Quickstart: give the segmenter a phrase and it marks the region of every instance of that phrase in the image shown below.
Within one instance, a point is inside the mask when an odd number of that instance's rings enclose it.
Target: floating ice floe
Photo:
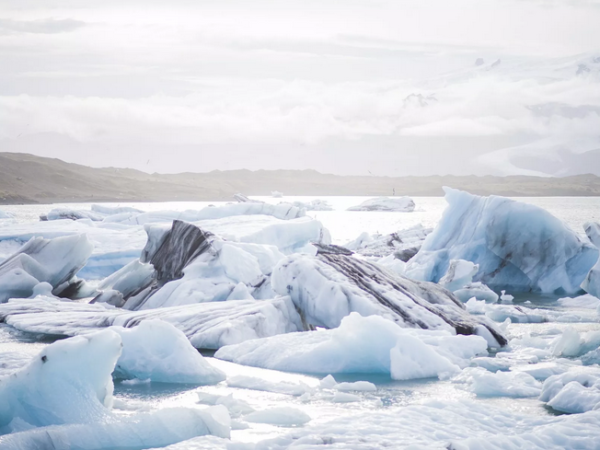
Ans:
[[[0,210],[0,220],[3,219],[9,219],[13,218],[13,215],[11,214]]]
[[[239,343],[251,339],[266,337],[278,334],[305,330],[301,320],[290,298],[257,301],[253,300],[248,301],[212,302],[137,311],[130,311],[98,304],[88,304],[76,302],[64,302],[42,297],[33,299],[13,300],[0,306],[0,320],[22,331],[59,336],[72,336],[91,333],[113,325],[130,328],[146,320],[160,319],[173,325],[184,333],[195,348],[216,349],[226,345]]]
[[[415,208],[415,203],[410,197],[378,197],[376,198],[368,199],[359,205],[348,208],[347,211],[378,211],[401,212],[412,212]]]
[[[453,292],[456,297],[463,302],[467,302],[471,299],[482,300],[489,302],[496,302],[498,299],[498,295],[488,287],[480,282],[473,282],[473,278],[479,270],[479,266],[469,261],[461,260],[451,260],[446,274],[440,279],[439,284],[443,286],[447,289]]]
[[[76,295],[81,283],[75,282],[71,283],[74,276],[85,264],[92,251],[92,246],[85,235],[59,237],[54,239],[33,238],[23,246],[13,255],[0,264],[0,303],[5,302],[10,298],[25,298],[33,295],[36,286],[41,283],[48,283],[57,294],[67,297]]]
[[[344,245],[348,249],[364,256],[371,256],[384,257],[393,254],[395,258],[405,262],[414,256],[419,250],[427,235],[434,230],[425,228],[420,224],[410,228],[386,235],[363,233],[354,240]]]
[[[596,367],[581,367],[574,368],[565,373],[549,377],[544,383],[542,393],[541,391],[540,400],[546,402],[548,406],[558,411],[568,413],[582,413],[600,408],[600,370]]]
[[[581,286],[585,291],[597,297],[600,297],[600,257],[595,266],[591,268],[591,269],[582,283]],[[600,249],[600,224],[591,222],[584,225],[585,232],[592,243],[596,248]]]
[[[539,207],[497,196],[481,197],[445,187],[448,206],[435,230],[427,238],[418,254],[412,258],[406,268],[406,275],[412,278],[437,282],[445,274],[452,259],[467,260],[479,265],[479,270],[474,279],[494,289],[509,289],[513,291],[533,291],[545,293],[576,293],[587,274],[598,258],[598,250],[590,244],[582,241],[578,235],[558,219]]]
[[[276,293],[290,296],[307,324],[317,327],[334,328],[340,325],[342,319],[354,311],[366,316],[380,315],[406,327],[428,329],[442,329],[463,334],[478,334],[484,336],[492,347],[499,347],[507,343],[502,334],[492,322],[480,317],[471,316],[465,309],[464,305],[448,291],[436,284],[410,280],[385,270],[374,264],[322,247],[316,257],[304,255],[292,255],[278,263],[271,277],[272,284]]]
[[[534,397],[539,396],[542,390],[542,384],[531,375],[524,372],[508,372],[498,371],[494,373],[480,367],[468,367],[452,380],[455,383],[464,384],[466,389],[481,397],[511,397],[515,398]]]
[[[292,372],[327,374],[352,373],[375,373],[390,374],[392,378],[402,380],[433,377],[455,373],[467,365],[470,358],[487,354],[487,342],[482,337],[454,335],[447,331],[433,331],[401,328],[393,322],[378,316],[363,317],[356,313],[350,313],[337,329],[285,334],[263,339],[247,341],[240,344],[222,347],[214,356],[240,364]],[[332,387],[342,391],[366,389],[364,385],[350,386],[339,384]]]

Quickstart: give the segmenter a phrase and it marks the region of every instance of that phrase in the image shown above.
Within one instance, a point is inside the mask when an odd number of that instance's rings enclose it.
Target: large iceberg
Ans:
[[[31,239],[14,254],[0,264],[0,303],[5,302],[10,298],[25,298],[32,295],[37,285],[41,283],[48,283],[57,295],[68,297],[76,293],[82,282],[70,283],[75,275],[85,264],[92,251],[92,246],[85,235],[76,235],[55,238],[50,240],[40,237]]]
[[[366,200],[359,205],[348,208],[347,211],[378,211],[401,212],[412,212],[415,208],[415,203],[410,197],[378,197]]]
[[[585,291],[597,297],[600,297],[600,257],[595,266],[591,268],[591,269],[585,278],[581,286]],[[585,232],[592,243],[596,248],[600,249],[600,224],[591,222],[584,225]]]
[[[459,367],[466,367],[470,358],[487,354],[487,342],[480,336],[457,336],[447,331],[432,331],[401,328],[391,321],[378,316],[363,317],[356,313],[352,313],[343,319],[340,326],[332,330],[322,330],[300,333],[293,333],[248,341],[235,345],[222,347],[214,357],[242,364],[284,371],[325,374],[348,373],[377,373],[390,374],[393,379],[403,380],[432,377],[461,371]]]
[[[336,251],[330,252],[323,246],[316,257],[305,255],[293,255],[281,261],[272,272],[273,289],[280,295],[289,295],[308,325],[316,327],[337,328],[343,319],[353,311],[365,316],[380,315],[391,320],[403,327],[452,331],[461,334],[478,334],[484,336],[493,348],[506,344],[506,340],[496,326],[488,320],[471,316],[465,309],[464,305],[448,291],[436,284],[414,281],[392,273],[376,265]]]
[[[417,279],[438,282],[447,270],[452,259],[464,259],[480,265],[475,279],[495,289],[509,289],[513,291],[533,291],[545,293],[576,293],[585,277],[598,258],[598,250],[581,239],[578,235],[558,219],[539,207],[497,196],[482,197],[445,187],[448,206],[440,222],[432,234],[428,236],[419,252],[409,263],[405,272],[407,276]]]
[[[225,345],[239,343],[246,340],[305,330],[304,325],[292,301],[287,297],[270,300],[244,300],[221,302],[212,302],[137,311],[129,311],[100,304],[88,304],[76,302],[65,302],[43,297],[38,297],[33,299],[13,300],[0,306],[0,320],[21,331],[58,336],[72,336],[92,333],[112,325],[127,327],[133,327],[146,320],[160,319],[173,325],[184,333],[195,348],[217,349]]]

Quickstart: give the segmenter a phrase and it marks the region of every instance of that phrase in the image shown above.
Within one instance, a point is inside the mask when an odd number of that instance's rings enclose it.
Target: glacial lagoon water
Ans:
[[[395,434],[389,431],[409,405],[417,407],[433,400],[449,408],[462,407],[491,409],[499,420],[516,420],[533,424],[547,420],[556,414],[535,397],[525,398],[478,396],[451,380],[430,379],[402,382],[380,375],[352,374],[335,377],[339,381],[369,380],[377,385],[377,392],[356,392],[360,400],[350,403],[337,403],[326,398],[305,400],[300,397],[271,392],[229,387],[225,384],[203,387],[142,382],[116,382],[114,412],[125,415],[175,406],[199,407],[197,392],[231,396],[247,402],[257,410],[281,406],[292,406],[307,413],[313,419],[306,425],[292,428],[236,421],[232,433],[232,442],[241,445],[237,448],[251,449],[254,443],[292,434],[299,438],[307,433],[331,435],[332,442],[367,426],[363,441],[357,437],[356,445],[347,442],[331,448],[403,448],[411,444],[420,444],[428,448],[436,448],[444,442],[444,433],[435,429],[435,421],[414,419],[413,433]],[[365,231],[372,233],[388,233],[420,224],[434,228],[446,208],[444,199],[435,197],[415,197],[416,209],[413,213],[347,212],[346,208],[361,203],[367,197],[318,197],[332,204],[335,210],[311,212],[307,214],[319,220],[330,230],[334,243],[342,245]],[[598,331],[600,327],[595,311],[558,306],[555,298],[528,294],[516,296],[513,304],[553,311],[574,318],[540,323],[513,323],[508,325],[507,332],[512,339],[521,339],[519,357],[534,363],[541,348],[569,327],[579,332]],[[545,208],[583,236],[583,223],[590,221],[600,221],[600,198],[519,198],[519,200]],[[319,376],[286,373],[237,365],[215,359],[208,353],[209,360],[229,376],[248,375],[274,382],[304,383],[313,387],[318,385]],[[6,325],[0,325],[0,352],[16,352],[33,356],[52,340],[17,331]],[[0,207],[3,211],[13,214],[16,222],[23,224],[38,220],[39,215],[61,206],[77,209],[89,209],[90,204],[66,204],[62,205],[13,205]],[[147,211],[199,209],[215,202],[172,202],[168,203],[121,203],[110,205],[131,206]],[[193,443],[183,443],[173,449],[222,448],[200,438]],[[317,197],[286,197],[279,199],[268,197],[254,197],[270,203],[285,201],[308,201]],[[456,422],[457,436],[471,433],[469,426]],[[487,431],[483,428],[474,433],[480,437],[493,432],[493,427]],[[550,357],[545,361],[552,363],[557,359]]]

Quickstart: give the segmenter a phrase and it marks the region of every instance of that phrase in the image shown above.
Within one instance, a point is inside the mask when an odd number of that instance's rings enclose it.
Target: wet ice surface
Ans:
[[[513,434],[529,433],[545,425],[560,431],[560,413],[547,407],[536,397],[493,396],[493,392],[473,388],[473,384],[442,378],[396,382],[387,375],[357,374],[334,375],[337,383],[367,381],[375,384],[376,390],[341,391],[321,386],[319,381],[328,374],[312,375],[294,374],[240,365],[219,360],[206,353],[206,360],[226,374],[228,381],[211,386],[159,383],[142,380],[115,381],[113,413],[126,416],[173,407],[203,408],[219,402],[229,405],[234,423],[230,441],[212,437],[202,437],[175,445],[173,449],[226,448],[231,443],[249,444],[244,449],[265,448],[264,440],[274,439],[272,448],[285,448],[296,441],[310,448],[320,448],[325,444],[335,444],[335,448],[402,448],[416,443],[425,448],[446,448],[451,440],[500,436],[497,447],[486,447],[474,442],[463,448],[529,448],[521,442],[511,443],[500,440]],[[556,340],[567,330],[580,336],[600,331],[597,312],[592,301],[557,302],[557,297],[515,293],[512,302],[479,305],[481,313],[499,318],[503,315],[539,323],[510,323],[505,330],[512,343],[509,348],[487,358],[473,361],[472,366],[501,368],[505,374],[520,373],[530,374],[538,384],[529,381],[529,386],[541,386],[541,382],[552,373],[568,370],[581,364],[582,355],[573,356],[556,354]],[[421,223],[428,228],[436,225],[445,205],[444,198],[415,198],[416,210],[410,213],[364,212],[344,212],[347,207],[360,203],[363,199],[321,197],[333,205],[335,211],[315,211],[308,214],[322,222],[331,232],[334,243],[342,244],[356,238],[363,231],[389,233]],[[0,323],[0,376],[21,367],[26,359],[37,354],[54,339],[20,332]],[[600,219],[600,199],[592,198],[571,199],[519,199],[544,207],[583,236],[582,223]],[[541,436],[548,436],[554,447],[542,440],[530,448],[595,448],[599,438],[577,422],[565,424],[582,435],[580,446],[573,446],[571,441],[559,442],[546,427],[539,432]],[[38,219],[38,215],[51,209],[47,205],[2,207],[14,215],[16,224]],[[181,204],[132,204],[142,210],[198,209],[207,203]],[[251,420],[243,419],[250,409],[264,413]],[[590,415],[587,420],[597,429],[600,422],[599,415]],[[0,254],[14,252],[14,248],[3,249],[0,241]],[[297,197],[292,200],[309,201],[315,197]],[[272,204],[282,199],[262,198]],[[266,423],[280,417],[280,424]],[[302,425],[304,415],[310,417],[310,421]],[[515,388],[523,387],[516,379]],[[79,205],[83,210],[90,205]],[[0,224],[0,229],[10,226]]]

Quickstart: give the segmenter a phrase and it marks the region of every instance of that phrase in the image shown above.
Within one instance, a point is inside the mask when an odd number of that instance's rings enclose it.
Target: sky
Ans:
[[[334,0],[220,1],[2,0],[0,4],[0,151],[25,152],[98,167],[129,167],[149,172],[173,173],[239,169],[311,169],[343,175],[463,175],[472,174],[561,176],[600,170],[600,0]]]

